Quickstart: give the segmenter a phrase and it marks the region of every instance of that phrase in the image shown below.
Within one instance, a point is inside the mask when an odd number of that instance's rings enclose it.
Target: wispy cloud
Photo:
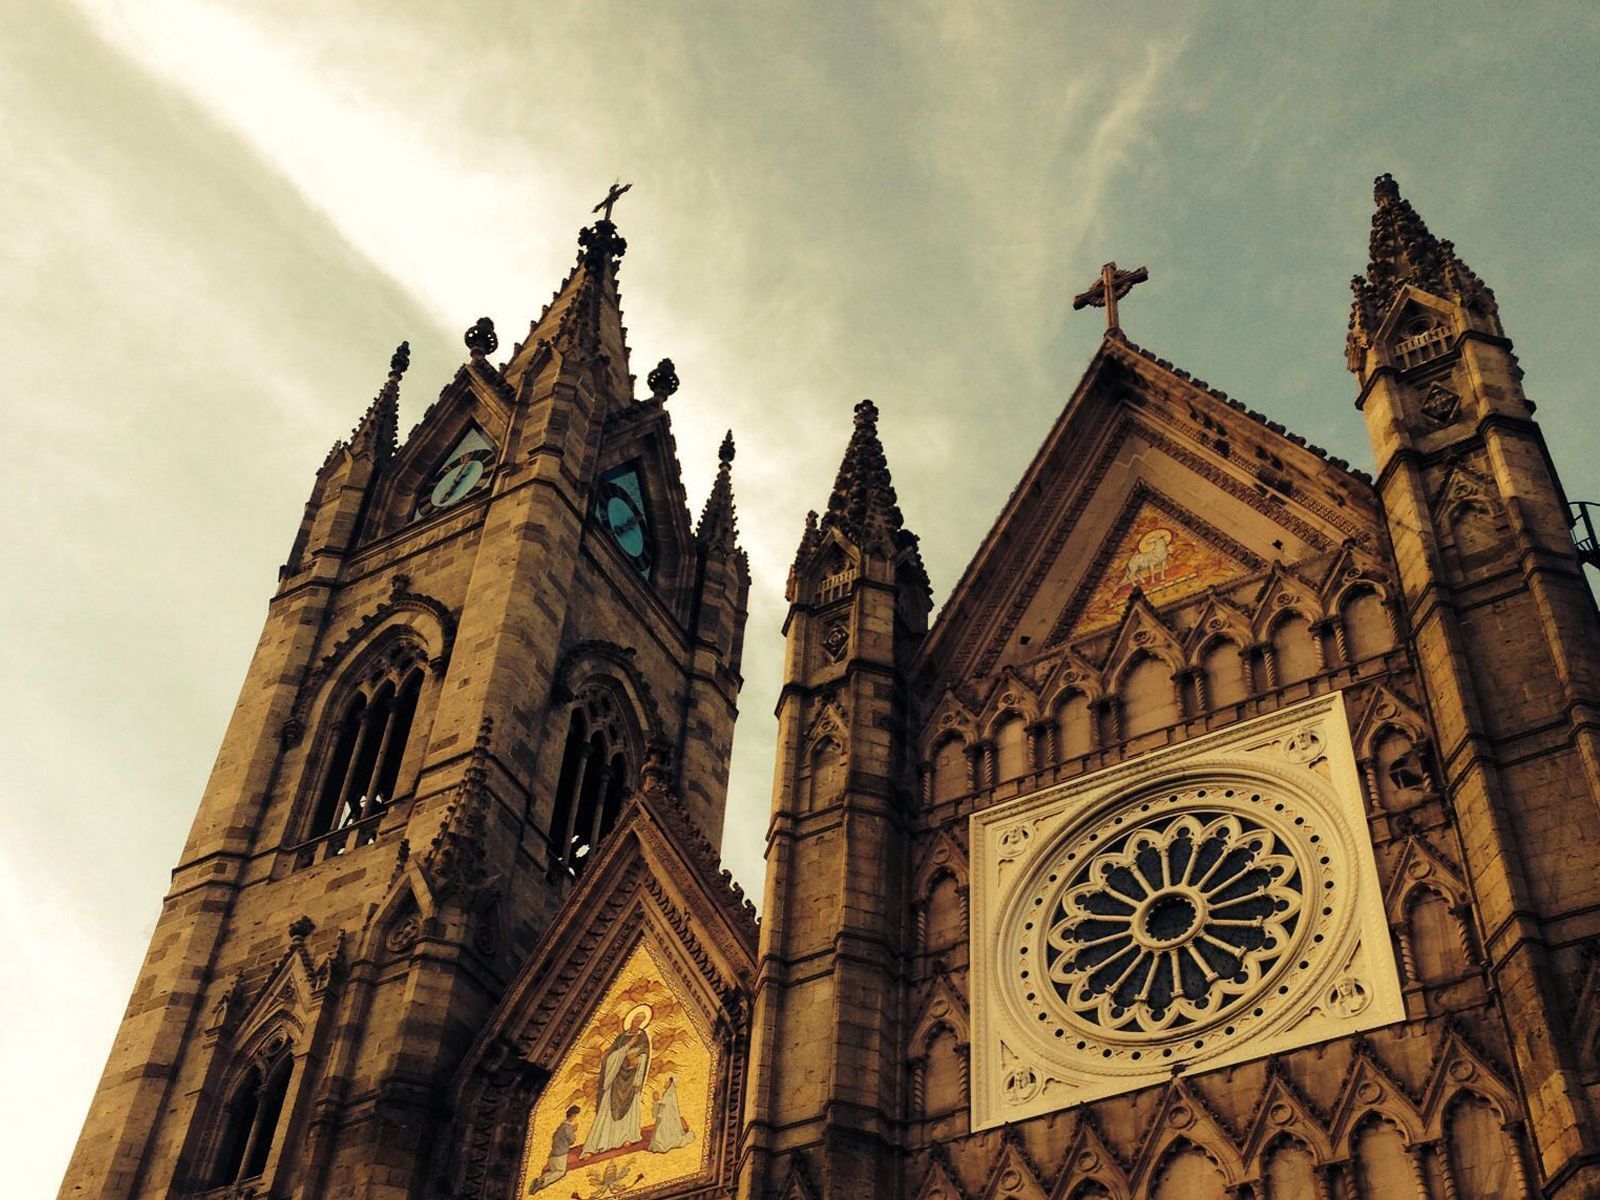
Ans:
[[[571,262],[575,230],[615,173],[637,183],[619,215],[632,246],[622,276],[636,371],[670,353],[685,383],[671,407],[694,511],[710,481],[723,428],[735,428],[741,526],[756,575],[724,855],[749,891],[760,894],[785,578],[805,510],[825,502],[856,398],[873,395],[905,511],[941,590],[956,578],[1066,394],[1100,329],[1068,313],[1068,299],[1107,257],[1148,256],[1153,279],[1128,314],[1136,336],[1291,424],[1358,456],[1363,436],[1340,364],[1345,277],[1359,265],[1367,177],[1399,160],[1458,211],[1438,221],[1496,287],[1545,399],[1540,413],[1560,454],[1600,461],[1600,433],[1570,412],[1600,364],[1581,322],[1599,304],[1591,76],[1600,32],[1551,5],[1484,22],[1453,13],[1451,54],[1437,55],[1438,9],[1368,4],[1366,20],[1236,4],[925,3],[896,6],[652,5],[606,0],[570,7],[476,0],[445,6],[203,0],[61,0],[13,15],[0,42],[0,266],[0,396],[20,454],[9,464],[6,549],[32,581],[0,597],[0,622],[29,636],[0,641],[0,677],[15,681],[0,730],[11,790],[0,805],[9,840],[63,868],[10,886],[79,910],[85,935],[70,946],[130,972],[177,842],[190,816],[316,462],[371,397],[393,341],[410,336],[416,354],[402,402],[414,417],[462,357],[455,331],[487,312],[514,338]],[[44,1047],[101,1018],[7,992]],[[75,1132],[37,1113],[22,1137],[48,1157]]]

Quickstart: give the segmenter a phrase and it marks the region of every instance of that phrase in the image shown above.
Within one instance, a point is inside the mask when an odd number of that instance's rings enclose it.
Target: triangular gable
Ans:
[[[662,403],[646,400],[618,409],[605,424],[594,478],[599,482],[633,466],[637,471],[656,562],[650,574],[650,585],[667,598],[670,605],[692,587],[695,555],[689,508],[669,415]],[[591,501],[589,516],[594,517],[595,501]]]
[[[492,486],[492,475],[506,459],[506,450],[512,436],[516,407],[514,393],[496,368],[483,359],[475,359],[462,365],[408,436],[384,474],[372,503],[364,534],[369,540],[422,520],[454,511],[456,504],[437,510],[417,504],[428,483],[444,484],[443,474],[464,440],[476,446],[474,438],[484,443],[473,456],[482,468],[482,478],[475,480],[474,496],[486,493]]]
[[[1317,1161],[1327,1162],[1332,1158],[1332,1147],[1321,1118],[1278,1065],[1274,1062],[1265,1088],[1257,1106],[1242,1148],[1242,1157],[1249,1162],[1258,1161],[1267,1146],[1279,1138],[1288,1137],[1308,1146]]]
[[[1391,924],[1399,925],[1406,920],[1406,911],[1416,890],[1420,888],[1438,893],[1454,907],[1466,902],[1467,890],[1457,867],[1419,833],[1405,838],[1399,857],[1390,868],[1391,878],[1384,904]]]
[[[1024,661],[1083,628],[1078,615],[1088,609],[1091,624],[1116,624],[1133,555],[1146,554],[1134,572],[1173,595],[1208,577],[1245,575],[1277,557],[1287,562],[1331,557],[1346,543],[1377,544],[1381,522],[1369,481],[1245,407],[1117,337],[1106,339],[931,629],[921,649],[916,674],[921,687],[988,674],[1007,663]],[[1159,535],[1141,552],[1139,543],[1160,528],[1170,529],[1181,552],[1198,559],[1194,576],[1152,578]]]
[[[1168,1086],[1150,1123],[1148,1134],[1136,1154],[1130,1175],[1135,1181],[1135,1189],[1151,1187],[1170,1153],[1179,1142],[1196,1147],[1222,1171],[1228,1186],[1242,1181],[1244,1166],[1234,1138],[1200,1095],[1181,1079],[1174,1079]]]
[[[1425,1135],[1424,1124],[1415,1102],[1405,1087],[1377,1059],[1367,1038],[1357,1038],[1355,1055],[1347,1072],[1345,1083],[1329,1126],[1337,1155],[1344,1157],[1352,1152],[1352,1136],[1370,1113],[1398,1125],[1408,1142],[1422,1141]]]
[[[627,1183],[632,1191],[728,1180],[740,1107],[735,1060],[753,995],[756,945],[754,914],[725,884],[710,848],[694,839],[678,801],[667,793],[639,794],[630,801],[619,822],[516,977],[465,1059],[456,1084],[457,1145],[464,1148],[453,1173],[460,1196],[524,1194],[548,1173],[567,1191]]]
[[[1435,1058],[1433,1074],[1424,1091],[1420,1107],[1425,1116],[1430,1137],[1444,1137],[1450,1108],[1461,1092],[1476,1096],[1492,1104],[1503,1122],[1513,1120],[1518,1107],[1513,1088],[1507,1083],[1505,1072],[1467,1038],[1465,1033],[1452,1019],[1446,1023],[1445,1038]]]
[[[1119,1200],[1131,1195],[1125,1167],[1120,1158],[1105,1140],[1087,1109],[1080,1110],[1077,1128],[1071,1148],[1063,1158],[1065,1165],[1052,1195],[1052,1200],[1078,1200],[1086,1194],[1092,1196],[1108,1195]]]
[[[950,1161],[942,1143],[935,1142],[930,1151],[930,1162],[920,1186],[914,1195],[914,1200],[971,1200],[970,1194],[962,1184]]]
[[[1041,1173],[1018,1139],[1008,1130],[1002,1137],[999,1152],[993,1164],[986,1184],[980,1195],[982,1200],[1047,1200],[1046,1189],[1041,1180]]]
[[[1167,497],[1141,484],[1134,489],[1104,546],[1050,632],[1048,643],[1054,644],[1117,624],[1136,590],[1157,608],[1261,569],[1264,564],[1258,556]]]

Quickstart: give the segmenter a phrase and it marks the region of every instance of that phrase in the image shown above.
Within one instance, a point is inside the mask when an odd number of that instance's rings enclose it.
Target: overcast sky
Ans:
[[[785,576],[807,508],[824,504],[857,399],[876,399],[895,482],[942,601],[1071,389],[1100,336],[1100,315],[1069,310],[1105,259],[1151,269],[1122,311],[1129,336],[1359,465],[1371,462],[1343,359],[1349,276],[1363,267],[1373,175],[1391,170],[1427,220],[1495,290],[1570,494],[1600,499],[1597,177],[1600,8],[1591,3],[1010,3],[865,5],[205,3],[201,0],[41,0],[0,6],[0,395],[7,455],[0,604],[0,917],[10,961],[0,973],[0,1077],[17,1082],[0,1097],[0,1173],[7,1196],[53,1195],[133,979],[318,464],[371,400],[397,341],[412,342],[401,425],[408,429],[464,356],[459,331],[486,312],[510,345],[571,264],[577,230],[614,176],[635,184],[616,214],[630,247],[620,277],[637,374],[670,354],[684,383],[670,408],[696,515],[727,426],[737,437],[736,494],[755,579],[724,856],[746,888],[759,896]]]

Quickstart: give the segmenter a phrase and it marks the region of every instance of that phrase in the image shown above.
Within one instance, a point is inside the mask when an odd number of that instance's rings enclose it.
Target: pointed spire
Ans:
[[[868,398],[856,405],[854,430],[843,459],[820,528],[824,531],[836,528],[863,544],[880,528],[891,534],[901,530],[904,525],[877,428],[878,409]]]
[[[855,407],[855,423],[827,507],[816,530],[817,535],[836,529],[863,548],[883,538],[910,563],[914,573],[926,585],[928,579],[919,554],[917,537],[905,528],[877,427],[878,409],[870,399],[864,399]],[[807,540],[814,534],[808,519]]]
[[[1355,298],[1351,319],[1352,341],[1359,335],[1366,338],[1382,322],[1397,295],[1408,284],[1439,297],[1483,312],[1494,312],[1493,294],[1456,254],[1452,243],[1435,237],[1399,189],[1392,175],[1378,175],[1374,187],[1375,208],[1372,220],[1369,248],[1369,263],[1365,277],[1358,276],[1351,280]]]
[[[820,544],[819,514],[813,509],[806,513],[804,530],[792,570],[798,570],[817,548]]]
[[[699,522],[697,537],[703,547],[714,548],[730,553],[737,550],[737,523],[731,483],[731,465],[734,459],[735,449],[732,432],[728,430],[719,450],[719,468]]]
[[[603,218],[579,231],[580,252],[576,263],[529,330],[528,336],[515,348],[504,375],[515,387],[545,345],[555,349],[570,364],[592,367],[604,382],[604,389],[617,404],[632,400],[632,380],[628,372],[627,334],[621,323],[620,298],[616,279],[618,262],[626,250],[626,243],[610,220]]]
[[[403,341],[392,354],[388,377],[375,398],[351,434],[348,445],[352,454],[359,456],[369,454],[379,463],[387,462],[398,449],[398,415],[399,383],[410,362],[409,343]]]

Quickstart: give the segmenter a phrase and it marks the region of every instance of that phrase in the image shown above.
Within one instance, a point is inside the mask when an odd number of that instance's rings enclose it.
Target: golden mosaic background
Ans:
[[[643,942],[633,951],[556,1070],[530,1115],[517,1194],[560,1200],[640,1195],[701,1173],[708,1159],[708,1129],[716,1057],[706,1036],[669,984],[648,947]],[[641,1135],[638,1141],[594,1155],[585,1148],[595,1129],[602,1071],[625,1025],[637,1023],[643,1014],[651,1048],[639,1098]],[[669,1086],[673,1083],[685,1142],[667,1151],[649,1148]],[[549,1179],[552,1142],[572,1105],[580,1109],[573,1122],[576,1137],[566,1158],[566,1173]]]
[[[1117,623],[1135,586],[1140,587],[1151,604],[1157,606],[1179,600],[1236,577],[1243,568],[1230,557],[1193,535],[1186,527],[1147,501],[1143,504],[1117,546],[1104,575],[1096,585],[1075,623],[1075,632],[1086,632]]]

